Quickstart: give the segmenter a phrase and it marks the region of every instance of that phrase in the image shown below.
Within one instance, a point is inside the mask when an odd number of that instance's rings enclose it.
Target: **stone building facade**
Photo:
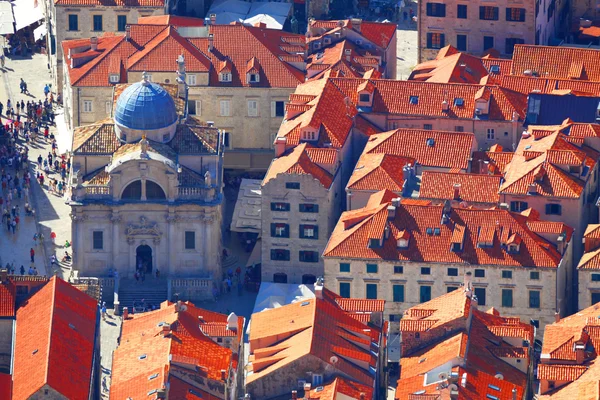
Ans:
[[[165,14],[165,2],[161,0],[142,0],[133,5],[125,1],[107,2],[103,0],[98,1],[48,0],[46,4],[46,23],[49,28],[46,37],[48,53],[48,63],[53,79],[53,86],[58,94],[63,92],[63,62],[64,58],[61,43],[66,40],[83,39],[101,36],[106,32],[125,32],[127,24],[137,22],[138,18]]]
[[[173,277],[182,276],[220,279],[222,155],[221,132],[177,111],[185,110],[185,84],[160,86],[145,79],[132,85],[121,85],[115,91],[115,118],[79,128],[75,132],[73,150],[73,173],[76,177],[73,184],[71,201],[73,225],[73,264],[81,275],[105,275],[109,269],[117,270],[121,277],[131,277],[138,268],[149,274],[159,270],[163,274]]]

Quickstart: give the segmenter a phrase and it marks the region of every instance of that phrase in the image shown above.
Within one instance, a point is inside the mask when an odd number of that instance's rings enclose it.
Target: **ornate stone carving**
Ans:
[[[159,237],[163,234],[159,229],[158,224],[154,223],[148,222],[146,218],[142,216],[140,219],[140,223],[136,224],[132,223],[129,224],[125,232],[125,234],[128,240],[136,236],[144,236]]]
[[[156,245],[158,245],[160,243],[161,239],[160,237],[154,237],[153,239],[153,243]]]
[[[116,214],[112,214],[111,218],[110,219],[113,223],[117,223],[121,222],[122,218],[120,215]]]
[[[166,214],[168,215],[165,218],[168,223],[171,223],[178,222],[179,218],[175,215]]]

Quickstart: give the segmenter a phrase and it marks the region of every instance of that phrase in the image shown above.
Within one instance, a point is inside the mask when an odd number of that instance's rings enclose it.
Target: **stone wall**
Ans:
[[[172,299],[175,292],[179,294],[179,299],[183,301],[189,301],[193,303],[200,302],[213,299],[212,298],[213,279],[209,278],[202,279],[200,278],[186,278],[181,279],[169,279],[168,284],[169,295],[168,298]],[[219,279],[219,276],[215,277]]]
[[[10,373],[10,370],[12,354],[13,328],[14,319],[0,319],[0,373],[4,373],[6,374]]]

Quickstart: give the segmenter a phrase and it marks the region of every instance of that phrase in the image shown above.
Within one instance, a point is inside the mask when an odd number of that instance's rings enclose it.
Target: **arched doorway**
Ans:
[[[276,283],[287,283],[287,274],[283,273],[275,273],[273,276],[273,282]]]
[[[310,284],[314,284],[316,282],[316,278],[315,276],[310,274],[307,274],[302,276],[302,283],[306,285]]]
[[[152,250],[150,246],[144,244],[137,247],[136,252],[136,270],[140,270],[149,275],[152,271]]]

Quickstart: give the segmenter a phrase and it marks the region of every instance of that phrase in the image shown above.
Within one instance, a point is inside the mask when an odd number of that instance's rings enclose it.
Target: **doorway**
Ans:
[[[152,250],[150,246],[146,245],[139,245],[136,250],[136,270],[140,270],[146,274],[152,274]]]
[[[275,273],[273,276],[273,282],[276,283],[287,283],[287,274],[283,273]]]

